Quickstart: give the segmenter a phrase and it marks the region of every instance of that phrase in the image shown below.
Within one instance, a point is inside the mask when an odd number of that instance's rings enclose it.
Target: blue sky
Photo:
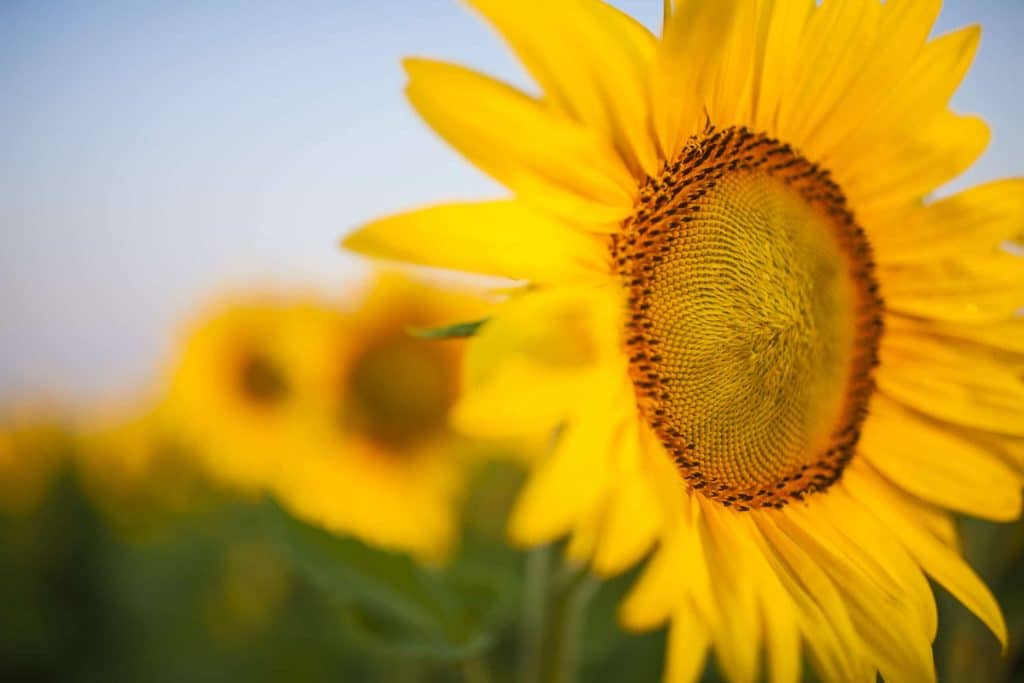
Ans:
[[[82,397],[138,385],[150,377],[168,350],[182,319],[213,294],[276,285],[340,292],[363,271],[358,261],[336,249],[339,235],[369,217],[438,200],[487,196],[498,188],[457,157],[421,125],[403,101],[400,57],[409,54],[439,56],[470,64],[525,87],[526,77],[491,31],[455,0],[347,0],[296,2],[0,2],[0,87],[5,94],[0,118],[0,398],[56,393]],[[1024,4],[1021,0],[946,0],[938,31],[978,21],[986,28],[980,55],[955,101],[958,110],[984,113],[994,128],[993,143],[983,159],[957,186],[1022,171],[1024,135],[1017,122],[1022,103]],[[661,0],[625,0],[615,3],[653,26],[659,21]]]

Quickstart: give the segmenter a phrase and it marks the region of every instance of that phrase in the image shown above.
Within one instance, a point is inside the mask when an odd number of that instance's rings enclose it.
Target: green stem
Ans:
[[[536,683],[541,677],[545,621],[548,593],[548,578],[550,558],[550,550],[548,546],[540,546],[529,551],[526,558],[525,577],[520,624],[520,646],[517,683]]]
[[[572,577],[555,602],[551,615],[544,674],[544,680],[554,683],[574,683],[578,680],[583,629],[587,610],[591,599],[600,585],[600,580],[584,570]]]
[[[463,661],[461,666],[463,677],[465,683],[490,683],[492,679],[485,659],[482,656],[469,659]]]

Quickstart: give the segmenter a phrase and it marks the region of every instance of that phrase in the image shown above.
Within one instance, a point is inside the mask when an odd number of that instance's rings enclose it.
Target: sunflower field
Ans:
[[[326,0],[303,9],[277,6],[29,6],[0,8],[0,63],[10,65],[12,164],[0,161],[0,214],[13,225],[5,252],[0,350],[0,681],[383,681],[401,683],[1024,682],[1024,217],[1023,136],[998,118],[1020,105],[1013,64],[1023,65],[1024,3],[923,0],[466,0],[465,6],[507,45],[506,63],[418,56],[462,45],[439,2],[399,0],[390,8]],[[303,228],[319,225],[320,156],[341,129],[345,193],[331,199],[334,244],[306,243]],[[372,62],[405,54],[400,73],[410,112],[375,107],[374,92],[393,85]],[[310,253],[335,254],[342,277],[314,278]],[[322,94],[328,54],[341,58],[337,99]],[[999,59],[983,60],[980,21],[991,17]],[[976,54],[1001,87],[969,88]],[[441,164],[439,142],[487,178]],[[75,391],[59,369],[95,378],[90,392]],[[426,136],[408,112],[436,135],[423,157],[415,140]]]

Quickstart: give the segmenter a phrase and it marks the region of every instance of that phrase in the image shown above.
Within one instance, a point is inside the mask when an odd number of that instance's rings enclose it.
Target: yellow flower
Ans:
[[[0,512],[11,514],[28,514],[35,511],[48,492],[55,477],[65,464],[72,450],[72,438],[59,412],[44,406],[17,406],[5,410],[0,419]]]
[[[449,431],[446,418],[458,390],[458,368],[463,342],[456,340],[434,341],[413,337],[411,330],[434,327],[473,316],[481,309],[477,300],[440,292],[395,276],[377,278],[370,291],[354,297],[354,311],[318,303],[237,305],[210,319],[193,334],[175,376],[170,413],[191,435],[209,470],[222,481],[255,492],[270,491],[298,517],[383,547],[409,552],[427,560],[440,560],[458,538],[458,499],[463,485],[462,442]]]
[[[296,514],[332,530],[350,533],[383,547],[407,551],[427,560],[441,560],[458,539],[458,507],[466,466],[460,459],[467,447],[447,428],[447,416],[458,389],[458,367],[464,343],[458,340],[437,341],[415,338],[410,331],[438,326],[477,315],[481,307],[477,301],[431,289],[391,275],[378,280],[353,313],[345,316],[323,339],[318,403],[323,407],[309,414],[303,433],[312,436],[301,457],[282,470],[273,487],[280,499]]]
[[[208,474],[215,480],[247,492],[260,493],[278,472],[291,439],[297,416],[310,409],[307,387],[318,382],[314,354],[319,334],[338,314],[311,301],[255,296],[248,299],[224,303],[208,314],[190,331],[173,368],[166,398],[159,410],[181,435],[185,445],[197,455]]]
[[[1024,462],[1024,320],[1024,262],[999,246],[1024,237],[1024,180],[991,183],[943,200],[925,201],[929,192],[968,168],[990,136],[982,119],[951,113],[947,103],[971,62],[980,35],[977,26],[928,40],[940,0],[761,0],[679,0],[670,4],[661,38],[598,0],[469,0],[509,42],[544,93],[537,99],[459,66],[417,58],[406,61],[410,102],[441,136],[515,194],[511,199],[430,207],[372,223],[348,238],[348,247],[371,255],[528,281],[482,328],[467,352],[467,392],[455,409],[455,420],[473,434],[508,434],[564,427],[551,457],[539,464],[511,519],[511,534],[522,543],[541,543],[571,533],[570,552],[609,574],[655,551],[620,615],[627,626],[641,630],[671,622],[666,680],[693,681],[712,647],[727,677],[736,683],[757,680],[763,659],[770,681],[798,681],[802,646],[824,680],[932,681],[936,610],[926,575],[948,589],[1006,642],[1005,623],[995,600],[959,555],[951,511],[1005,521],[1019,516]]]
[[[77,418],[75,459],[80,481],[95,505],[123,527],[130,527],[146,520],[147,516],[139,512],[155,513],[180,511],[195,505],[208,488],[177,441],[173,430],[162,411],[148,400],[101,405],[82,412]]]

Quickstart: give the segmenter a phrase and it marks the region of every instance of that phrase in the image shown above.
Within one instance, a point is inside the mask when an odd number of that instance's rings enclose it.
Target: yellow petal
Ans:
[[[891,333],[884,337],[881,350],[881,363],[877,373],[878,386],[882,393],[929,416],[956,424],[990,431],[999,434],[1024,436],[1024,357],[977,344]]]
[[[708,531],[709,567],[715,578],[715,618],[711,622],[717,657],[730,680],[758,680],[759,641],[763,637],[767,652],[768,678],[773,681],[796,681],[800,672],[800,619],[796,602],[785,589],[776,569],[769,560],[766,540],[751,515],[736,513],[711,502],[705,502],[703,509]]]
[[[605,2],[594,2],[594,16],[600,24],[588,36],[588,40],[599,47],[595,52],[599,55],[597,70],[603,73],[601,79],[612,108],[616,142],[630,166],[644,175],[654,175],[660,170],[661,162],[651,123],[651,78],[657,41],[648,29],[631,17]],[[612,57],[618,50],[622,51],[622,60]]]
[[[564,211],[581,206],[588,216],[603,207],[611,220],[629,215],[638,186],[612,147],[598,136],[539,102],[499,82],[456,65],[423,59],[406,59],[405,66],[410,78],[406,92],[413,106],[434,130],[479,167],[530,201],[554,210]]]
[[[600,524],[600,514],[592,515],[590,519],[578,524],[572,533],[565,551],[566,562],[581,567],[591,561],[597,543]]]
[[[863,72],[865,63],[870,54],[878,27],[880,4],[873,2],[827,2],[815,8],[803,32],[799,45],[792,48],[800,55],[793,71],[783,85],[784,90],[779,102],[778,136],[786,140],[801,141],[809,140],[808,134],[823,116],[848,89],[852,81]]]
[[[467,386],[452,412],[452,422],[459,431],[471,436],[488,439],[514,439],[525,435],[536,437],[550,433],[571,413],[575,398],[582,391],[592,391],[594,386],[593,374],[587,373],[550,372],[522,358],[510,358],[489,374],[487,382],[476,386]],[[551,387],[544,392],[538,387]],[[472,355],[472,345],[468,355]]]
[[[687,516],[691,495],[688,485],[680,475],[680,471],[660,440],[650,427],[646,420],[640,420],[638,426],[640,448],[639,455],[641,461],[650,474],[650,480],[655,489],[664,511],[664,516],[668,519],[679,519]]]
[[[335,440],[315,438],[310,442],[308,431],[290,441],[302,448],[280,475],[274,478],[271,490],[278,500],[296,515],[332,531],[356,536],[377,546],[411,552],[421,558],[435,563],[446,558],[457,542],[459,528],[455,503],[463,484],[462,469],[445,448],[421,450],[402,462],[380,451],[377,445],[358,437]]]
[[[503,304],[469,343],[464,362],[464,392],[455,408],[453,418],[459,429],[474,435],[502,438],[551,431],[575,410],[581,396],[606,395],[618,387],[626,375],[626,361],[620,350],[621,295],[617,286],[606,288],[559,288],[526,292]]]
[[[680,543],[663,542],[646,566],[639,580],[635,583],[620,607],[619,619],[625,628],[634,631],[644,631],[656,628],[669,619],[674,607],[682,602],[685,591],[677,589],[677,581],[682,564]]]
[[[511,46],[557,110],[598,132],[618,149],[624,161],[638,172],[652,174],[657,171],[657,155],[649,130],[649,74],[656,39],[641,24],[605,3],[592,0],[578,2],[527,0],[508,2],[501,0],[471,0],[471,4],[494,25]]]
[[[901,612],[913,613],[920,631],[931,641],[935,636],[938,619],[935,601],[930,587],[921,570],[894,536],[839,485],[826,496],[817,497],[806,509],[798,507],[790,511],[829,552],[864,576],[883,594],[889,596],[902,605]]]
[[[766,3],[761,17],[763,37],[759,41],[761,51],[755,71],[753,102],[754,111],[753,120],[756,129],[767,131],[773,135],[778,135],[778,117],[782,94],[786,90],[793,71],[800,57],[799,52],[795,47],[801,38],[808,20],[815,7],[815,0],[794,0],[789,2],[775,1]]]
[[[707,100],[708,112],[712,121],[724,125],[734,122],[748,123],[752,111],[753,73],[758,35],[758,8],[756,2],[737,3],[732,19],[719,47],[721,58],[716,78],[710,85]]]
[[[594,558],[594,568],[598,573],[611,576],[620,573],[640,560],[653,546],[662,527],[662,508],[646,469],[640,467],[634,462],[633,466],[620,471],[615,476],[615,485]],[[615,449],[619,451],[638,448],[636,430],[627,424],[616,441]]]
[[[558,437],[553,454],[537,466],[520,495],[510,516],[509,533],[514,542],[528,546],[550,542],[566,534],[592,513],[608,483],[612,456],[609,446],[615,433],[621,426],[622,418],[599,406],[609,398],[592,397],[595,403],[589,411],[575,416]]]
[[[751,516],[763,534],[765,555],[797,607],[801,630],[805,637],[812,663],[824,680],[860,680],[866,678],[869,669],[864,659],[860,636],[856,633],[846,607],[830,578],[825,574],[816,560],[777,527],[780,514],[755,512]]]
[[[784,590],[774,571],[767,567],[760,577],[761,608],[767,653],[768,678],[773,683],[795,683],[801,679],[801,645],[797,610],[791,598]]]
[[[886,93],[873,117],[864,123],[880,128],[905,127],[916,117],[926,119],[945,110],[951,98],[963,79],[974,58],[981,38],[981,27],[976,25],[959,29],[929,42],[921,52],[912,68],[904,73],[902,81],[899,86]]]
[[[922,620],[923,608],[918,605],[907,605],[908,597],[900,584],[870,556],[871,548],[862,548],[851,542],[828,522],[825,503],[811,497],[806,506],[793,505],[777,517],[779,527],[817,560],[838,588],[858,633],[886,680],[934,680],[934,674],[928,624]],[[848,505],[839,519],[844,525],[851,526],[859,522],[855,512]]]
[[[758,569],[751,554],[749,542],[745,537],[738,514],[700,496],[702,518],[705,522],[703,538],[706,548],[709,573],[714,579],[711,583],[714,605],[710,626],[717,657],[728,679],[732,681],[757,681],[763,631],[754,578]]]
[[[888,137],[875,139],[867,137],[861,138],[856,150],[826,161],[847,197],[859,213],[870,213],[884,207],[917,202],[938,187],[961,174],[975,162],[988,145],[991,135],[988,125],[979,117],[943,112],[930,118],[915,117],[916,126],[910,130],[887,131]]]
[[[800,638],[800,620],[796,603],[785,589],[776,569],[768,558],[771,552],[761,531],[756,525],[751,515],[722,512],[724,517],[730,520],[737,533],[734,537],[738,550],[735,554],[736,561],[745,565],[747,578],[754,584],[754,593],[758,604],[767,652],[768,679],[775,683],[799,681],[801,665]]]
[[[892,488],[866,467],[849,467],[844,475],[844,487],[877,516],[880,522],[893,532],[927,573],[984,622],[1006,648],[1007,630],[1001,610],[992,594],[959,554],[918,523],[916,505],[911,499]]]
[[[996,437],[989,436],[991,445],[1019,474],[1024,481],[1024,438]]]
[[[721,0],[713,3],[700,0],[683,0],[676,3],[675,10],[667,24],[663,39],[659,42],[652,81],[653,123],[662,158],[675,159],[689,136],[703,130],[705,118],[704,106],[717,84],[720,66],[723,58],[723,46],[734,22],[738,0]]]
[[[575,229],[518,201],[492,201],[487,202],[441,205],[381,219],[360,228],[344,240],[344,247],[370,256],[430,266],[488,274],[543,283],[561,283],[599,280],[608,277],[608,250],[598,238]]]
[[[829,167],[839,171],[843,160],[858,159],[868,167],[860,169],[865,173],[882,168],[879,164],[889,150],[896,151],[911,144],[923,127],[930,126],[930,122],[950,117],[947,107],[951,97],[961,81],[974,56],[980,36],[980,30],[977,26],[964,28],[927,43],[921,50],[916,49],[922,33],[933,17],[933,7],[921,7],[922,12],[911,19],[915,24],[903,23],[906,34],[897,34],[888,26],[880,37],[883,42],[900,41],[915,55],[912,63],[906,62],[907,53],[893,52],[889,77],[884,75],[872,97],[861,97],[864,108],[856,113],[856,125],[849,127],[843,125],[844,118],[838,122],[843,139],[824,147],[822,159]],[[933,135],[924,137],[920,149],[925,152],[930,137],[940,144],[943,131],[936,128]],[[849,181],[842,177],[844,190]],[[953,133],[947,125],[945,132]]]
[[[883,396],[873,398],[871,413],[863,427],[859,450],[888,479],[904,490],[922,499],[955,511],[999,521],[1010,521],[1017,518],[1022,510],[1020,485],[1011,469],[984,448],[963,438],[935,422],[913,413]]]
[[[840,486],[837,490],[836,501],[830,506],[830,518],[832,525],[848,538],[856,547],[864,549],[872,548],[875,555],[885,560],[878,563],[881,569],[887,572],[906,592],[908,602],[919,614],[928,640],[933,641],[936,635],[938,624],[937,608],[932,588],[920,567],[890,530],[881,525],[875,517],[862,509],[862,505]],[[843,522],[849,517],[851,508],[856,510],[857,525],[847,525]]]
[[[814,111],[805,115],[806,129],[804,151],[811,158],[826,158],[836,145],[845,141],[867,121],[871,120],[880,103],[886,99],[917,60],[940,9],[941,0],[891,0],[881,4],[867,1],[867,9],[877,11],[878,17],[864,16],[861,21],[864,31],[863,41],[856,43],[855,58],[849,60],[843,79],[833,79],[830,97],[821,99]],[[851,30],[841,26],[839,30]],[[865,44],[871,45],[865,52]],[[870,30],[877,24],[877,30]]]
[[[984,260],[964,261],[945,260],[888,267],[880,271],[884,283],[884,294],[887,305],[891,310],[908,315],[952,322],[973,324],[1002,322],[1018,317],[1024,302],[1024,258],[993,250],[990,257]]]
[[[703,545],[696,524],[695,503],[688,499],[684,514],[674,519],[675,527],[664,535],[662,543],[621,605],[619,614],[620,620],[626,628],[639,631],[652,629],[662,624],[678,609],[694,607],[705,615],[710,613],[710,581]]]
[[[983,449],[1009,468],[1018,485],[1024,486],[1024,437],[1016,436],[1007,436],[980,430],[957,427],[953,427],[961,437]]]
[[[937,260],[961,260],[976,256],[987,257],[1003,242],[1014,240],[1024,242],[1024,178],[1014,178],[987,183],[942,199],[911,213],[899,223],[899,229],[881,230],[872,239],[877,261],[884,267],[904,263],[925,263]]]
[[[744,555],[750,564],[750,574],[757,585],[756,591],[764,630],[767,656],[768,679],[774,683],[795,683],[800,680],[801,660],[800,639],[801,619],[800,610],[796,601],[786,590],[771,557],[774,553],[769,548],[763,533],[756,523],[753,515],[740,515],[733,518],[740,530],[742,543],[749,546]]]
[[[710,641],[708,632],[700,617],[691,605],[687,608],[679,610],[672,616],[668,639],[664,679],[665,683],[692,683],[700,679],[703,670]]]
[[[937,320],[920,320],[892,314],[886,321],[886,329],[903,334],[912,334],[936,337],[952,341],[959,340],[971,342],[1024,355],[1024,317],[1017,317],[985,324],[966,324]]]

